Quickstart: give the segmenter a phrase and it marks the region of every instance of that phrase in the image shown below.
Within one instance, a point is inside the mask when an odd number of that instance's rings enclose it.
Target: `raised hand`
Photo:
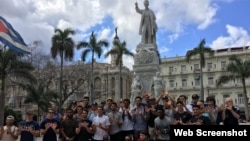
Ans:
[[[52,123],[46,123],[45,126],[46,129],[50,128],[52,126],[50,124]]]
[[[33,127],[32,126],[28,126],[28,131],[31,132],[33,131]]]
[[[54,129],[58,128],[57,127],[57,123],[52,123],[52,126],[50,126]]]

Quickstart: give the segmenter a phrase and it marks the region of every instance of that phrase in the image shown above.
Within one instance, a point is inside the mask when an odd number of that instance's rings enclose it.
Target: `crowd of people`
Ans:
[[[73,102],[71,106],[66,109],[60,114],[55,107],[49,108],[45,117],[40,123],[33,120],[34,111],[30,110],[26,111],[26,119],[22,121],[16,126],[13,124],[15,120],[14,116],[10,115],[6,117],[6,125],[0,127],[0,139],[3,141],[15,141],[19,136],[21,141],[34,141],[34,137],[42,136],[43,141],[124,141],[146,141],[150,140],[161,141],[166,141],[170,139],[169,133],[170,129],[170,125],[239,125],[240,112],[238,108],[233,105],[233,101],[230,97],[226,98],[225,103],[219,106],[216,103],[214,97],[207,97],[206,101],[200,100],[197,94],[192,95],[192,102],[187,104],[187,98],[185,95],[181,95],[175,100],[166,91],[161,91],[160,95],[156,98],[149,93],[144,93],[140,96],[135,97],[134,102],[127,99],[116,102],[109,98],[99,104],[95,102],[90,104],[89,97],[84,97],[82,102],[77,101]],[[131,108],[131,102],[136,104]]]

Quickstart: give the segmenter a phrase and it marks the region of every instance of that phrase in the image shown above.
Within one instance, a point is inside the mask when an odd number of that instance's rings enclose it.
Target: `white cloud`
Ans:
[[[179,34],[177,33],[170,35],[169,36],[170,43],[173,43],[175,39],[176,40],[179,36]]]
[[[179,33],[184,31],[186,26],[189,25],[197,25],[198,30],[199,29],[204,29],[214,22],[214,17],[217,11],[218,7],[214,4],[213,4],[211,0],[157,0],[157,2],[153,1],[152,2],[153,8],[155,9],[157,17],[157,21],[159,24],[159,26],[163,27],[170,31]]]
[[[230,25],[226,25],[226,27],[228,35],[226,36],[221,36],[219,37],[211,43],[210,47],[214,48],[212,49],[217,49],[231,47],[235,47],[246,46],[250,45],[250,36],[248,32],[244,29],[241,27],[237,27]]]

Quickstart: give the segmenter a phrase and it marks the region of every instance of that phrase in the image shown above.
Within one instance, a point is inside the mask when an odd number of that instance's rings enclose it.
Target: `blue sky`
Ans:
[[[74,0],[70,1],[66,0],[10,0],[1,2],[0,9],[0,15],[10,22],[15,29],[23,36],[25,43],[30,44],[37,40],[41,40],[43,44],[40,48],[49,54],[51,44],[51,38],[54,33],[54,28],[59,28],[63,29],[68,27],[77,30],[77,34],[73,37],[76,43],[82,40],[88,41],[92,31],[94,31],[98,39],[107,39],[111,43],[114,36],[114,29],[118,26],[118,35],[121,41],[126,41],[128,49],[135,53],[136,45],[140,42],[140,38],[138,31],[140,19],[140,15],[134,11],[134,3],[137,1],[140,8],[143,9],[143,0]],[[248,14],[250,11],[250,0],[150,0],[149,7],[155,12],[158,27],[157,38],[158,49],[162,58],[167,57],[184,56],[187,50],[191,49],[197,46],[202,37],[206,39],[206,45],[215,49],[250,45],[250,20]],[[124,56],[124,65],[131,69],[133,65],[133,58]],[[81,51],[75,51],[75,61],[80,58]],[[110,62],[110,58],[102,58],[96,60],[100,62]],[[111,46],[103,52],[107,52]]]

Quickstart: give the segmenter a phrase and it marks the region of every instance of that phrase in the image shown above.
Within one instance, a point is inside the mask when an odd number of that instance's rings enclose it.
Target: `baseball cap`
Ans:
[[[27,110],[26,114],[33,115],[34,113],[35,112],[31,109],[29,110]]]
[[[192,97],[192,99],[199,99],[199,96],[197,94],[193,94]]]
[[[6,118],[6,119],[10,119],[15,120],[14,116],[10,115],[9,114]]]
[[[102,101],[101,104],[106,104],[106,101]]]
[[[94,102],[90,105],[94,106],[98,106],[97,102]]]
[[[114,100],[110,97],[108,97],[106,101],[110,101],[109,100],[113,101]]]

